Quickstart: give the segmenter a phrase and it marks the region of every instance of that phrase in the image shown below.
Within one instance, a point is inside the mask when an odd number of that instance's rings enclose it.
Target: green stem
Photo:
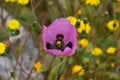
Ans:
[[[56,71],[55,80],[58,80],[59,75],[58,77],[59,73],[59,69],[58,71],[59,68],[60,58],[61,57],[57,56],[56,61]]]

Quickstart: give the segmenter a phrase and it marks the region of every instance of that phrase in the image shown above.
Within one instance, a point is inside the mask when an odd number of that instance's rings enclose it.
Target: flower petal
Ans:
[[[64,55],[71,56],[73,54],[74,54],[75,51],[77,47],[77,34],[76,29],[70,22],[67,18],[59,18],[61,19],[56,19],[48,28],[45,26],[43,26],[43,33],[42,35],[44,47],[45,51],[46,51],[50,54],[56,56]],[[56,37],[59,35],[61,35],[65,38],[63,38],[64,44],[65,46],[63,51],[59,49],[57,49],[55,48],[54,43],[56,41]],[[48,45],[48,46],[45,45],[49,44]]]
[[[50,38],[48,32],[47,34],[47,29],[49,29],[45,26],[43,26],[43,32],[42,36],[44,47],[45,50],[46,48],[46,44],[48,43],[53,44],[54,41]]]
[[[63,54],[69,56],[70,52],[71,54],[72,49],[68,47],[66,47],[63,53],[65,53]]]
[[[47,51],[47,52],[54,56],[58,56],[63,55],[65,54],[60,50],[54,49],[50,49],[48,50]]]
[[[64,51],[59,50],[55,49],[47,50],[49,54],[50,53],[51,55],[58,56],[67,55],[72,51],[71,48],[67,47],[66,47]]]
[[[65,18],[59,18],[61,19],[56,19],[48,28],[48,33],[53,40],[55,41],[56,40],[56,36],[59,34],[63,35],[64,37],[65,44],[69,39],[69,35],[70,35],[72,31],[71,27],[73,27],[69,20]]]
[[[72,44],[72,48],[71,51],[66,55],[70,56],[75,53],[75,51],[77,47],[77,35],[76,30],[73,26],[72,31],[72,33],[68,42],[71,42]]]
[[[42,38],[46,40],[48,42],[52,44],[53,44],[54,40],[52,39],[48,33],[48,28],[45,26],[43,26],[43,33]]]

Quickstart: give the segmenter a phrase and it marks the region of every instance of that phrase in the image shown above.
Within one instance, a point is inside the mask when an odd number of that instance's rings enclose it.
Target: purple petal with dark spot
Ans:
[[[70,56],[74,54],[77,47],[77,37],[76,28],[72,25],[68,19],[64,18],[59,18],[61,19],[57,19],[54,21],[53,22],[49,27],[48,25],[48,29],[46,26],[43,26],[43,32],[42,37],[45,51],[46,51],[50,54],[57,56],[61,55],[65,55]],[[64,51],[63,51],[56,49],[47,49],[46,46],[47,43],[54,44],[54,43],[56,39],[56,37],[59,33],[60,34],[64,36],[64,44],[67,45],[70,41],[72,43],[72,47],[71,48],[67,47],[65,47]]]

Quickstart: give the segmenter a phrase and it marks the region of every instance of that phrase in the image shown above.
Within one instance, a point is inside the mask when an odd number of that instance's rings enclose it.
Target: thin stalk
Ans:
[[[59,66],[60,61],[60,57],[58,56],[57,55],[56,62],[56,69],[55,80],[59,80],[59,68],[60,64]]]

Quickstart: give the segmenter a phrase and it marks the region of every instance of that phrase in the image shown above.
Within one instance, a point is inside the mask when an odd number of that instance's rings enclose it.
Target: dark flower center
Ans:
[[[116,23],[113,23],[113,27],[115,28],[116,27]]]
[[[56,40],[54,44],[57,49],[62,49],[64,45],[64,41],[63,40],[64,36],[62,35],[58,34],[56,38]]]
[[[63,50],[67,47],[72,48],[72,46],[73,46],[71,42],[70,42],[66,44],[65,45],[63,38],[64,40],[64,36],[62,34],[58,34],[56,37],[56,39],[54,43],[55,44],[50,44],[49,41],[46,45],[46,48],[49,49],[57,49],[63,51],[65,51]]]

